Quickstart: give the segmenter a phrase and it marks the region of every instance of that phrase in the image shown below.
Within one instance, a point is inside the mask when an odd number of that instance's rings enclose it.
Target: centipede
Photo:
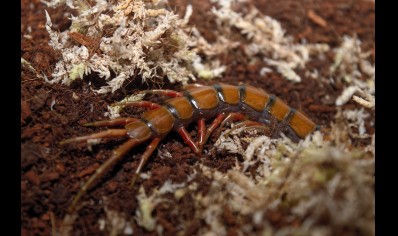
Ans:
[[[236,126],[243,127],[253,127],[261,129],[267,129],[274,127],[269,135],[274,138],[283,134],[294,142],[298,142],[320,127],[300,111],[290,107],[279,98],[264,91],[264,90],[247,85],[236,86],[227,84],[217,84],[210,86],[198,84],[185,85],[183,92],[165,89],[147,90],[141,91],[141,93],[159,94],[170,98],[159,104],[144,100],[131,102],[115,103],[118,105],[147,108],[140,118],[130,117],[117,118],[109,120],[95,121],[83,125],[97,127],[110,127],[106,130],[87,135],[72,138],[61,141],[61,145],[93,139],[114,138],[124,138],[128,139],[113,151],[111,157],[101,164],[82,186],[79,191],[74,197],[68,210],[73,211],[81,198],[95,184],[96,180],[102,177],[133,148],[144,143],[149,143],[140,158],[138,166],[134,173],[130,186],[134,186],[143,168],[159,144],[170,132],[176,130],[195,155],[201,157],[204,146],[213,132],[227,123],[240,121]],[[186,128],[193,122],[197,122],[197,140],[194,140]],[[206,126],[206,121],[212,119],[212,123]]]

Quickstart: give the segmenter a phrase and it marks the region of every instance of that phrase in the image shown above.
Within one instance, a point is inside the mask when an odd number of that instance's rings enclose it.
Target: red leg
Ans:
[[[177,130],[179,134],[180,134],[184,141],[191,149],[195,154],[200,154],[200,153],[199,149],[197,145],[193,140],[189,133],[188,133],[184,127],[182,127]]]
[[[246,120],[247,118],[246,116],[240,113],[232,113],[228,114],[226,118],[223,120],[220,126],[221,129],[226,123],[227,123],[231,121],[237,121]]]
[[[198,121],[198,145],[201,152],[201,146],[205,141],[206,137],[206,133],[205,118],[204,120],[203,118]]]
[[[204,137],[199,139],[198,147],[199,145],[199,151],[202,152],[204,145],[207,141],[211,134],[220,124],[224,118],[225,117],[225,113],[221,113],[215,118],[209,128],[206,130],[205,135]]]
[[[149,108],[147,109],[153,110],[158,108],[162,106],[159,104],[147,101],[128,101],[126,102],[121,102],[113,104],[115,106],[125,106],[140,107]]]
[[[112,126],[125,125],[134,121],[138,121],[140,119],[134,118],[117,118],[115,119],[109,120],[97,121],[89,123],[84,124],[83,126],[97,126],[95,127],[104,126]]]
[[[246,119],[246,116],[243,115],[239,113],[231,113],[226,117],[225,113],[221,113],[215,118],[209,128],[206,131],[205,124],[205,120],[203,119],[198,120],[198,143],[195,143],[192,138],[187,131],[183,127],[178,130],[179,133],[187,144],[189,145],[193,152],[200,155],[202,152],[204,145],[207,141],[211,134],[220,124],[223,125],[227,122],[231,120],[239,120]]]
[[[247,120],[245,121],[244,121],[240,123],[239,123],[233,127],[233,129],[237,129],[243,127],[259,126],[263,126],[263,124],[255,121]]]
[[[269,131],[269,127],[265,126],[261,123],[249,120],[246,120],[236,125],[232,128],[226,133],[224,134],[226,135],[230,134],[232,132],[237,129],[244,127],[250,127],[255,129]]]
[[[143,167],[158,145],[161,140],[161,138],[154,138],[151,142],[147,147],[145,152],[143,153],[141,157],[140,162],[136,170],[130,185],[131,189],[133,187],[141,172]]]
[[[204,146],[210,136],[214,131],[217,127],[221,128],[228,122],[232,120],[243,120],[247,117],[240,113],[229,113],[226,117],[224,113],[221,113],[216,117],[211,125],[207,130],[205,138],[204,137],[203,142],[199,142],[199,147],[201,152]]]
[[[127,135],[127,131],[124,129],[108,129],[108,130],[96,133],[91,134],[89,135],[72,138],[61,141],[60,144],[62,145],[74,142],[85,141],[91,139],[105,138],[114,137],[123,137]]]
[[[69,207],[69,211],[72,212],[74,211],[77,203],[80,199],[87,191],[87,190],[91,188],[95,180],[103,176],[110,168],[111,167],[124,156],[130,149],[139,144],[139,142],[135,139],[130,139],[124,143],[115,150],[113,152],[112,156],[103,163],[87,181],[81,188],[77,195],[74,198],[71,205]]]
[[[141,93],[141,94],[144,93],[158,94],[171,97],[182,97],[183,95],[183,93],[177,91],[165,89],[157,89],[153,90],[145,90],[138,92]]]
[[[205,141],[207,141],[207,139],[210,135],[221,123],[224,119],[225,117],[225,113],[222,113],[218,115],[213,121],[211,125],[207,130],[207,134],[206,135],[207,137]]]

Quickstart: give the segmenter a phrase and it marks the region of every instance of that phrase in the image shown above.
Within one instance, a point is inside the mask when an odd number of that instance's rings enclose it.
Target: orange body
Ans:
[[[131,187],[139,177],[141,170],[160,142],[163,137],[173,130],[177,131],[194,152],[200,157],[204,145],[212,132],[221,124],[231,119],[243,119],[247,118],[256,124],[261,123],[275,128],[271,134],[273,138],[283,133],[294,141],[305,137],[317,128],[317,125],[302,113],[291,108],[273,95],[269,95],[264,91],[248,86],[235,86],[223,84],[211,86],[196,86],[182,93],[170,90],[151,90],[152,93],[158,93],[174,97],[164,102],[163,106],[147,101],[130,102],[126,105],[145,107],[151,109],[143,114],[140,119],[131,117],[88,123],[84,126],[117,126],[124,125],[124,129],[110,129],[88,135],[67,139],[60,143],[64,144],[92,139],[118,137],[128,137],[129,139],[112,152],[112,156],[105,161],[86,182],[74,198],[70,207],[70,211],[74,211],[79,200],[88,189],[92,187],[96,179],[101,177],[131,149],[147,141],[152,140],[141,157],[138,167],[131,182]],[[194,141],[184,127],[195,121],[198,121],[198,140]],[[214,118],[213,122],[207,129],[204,120]]]
[[[221,113],[227,113],[236,112],[241,113],[247,116],[252,120],[279,127],[278,132],[272,135],[275,136],[282,132],[295,141],[305,137],[316,129],[317,125],[308,118],[302,113],[288,106],[278,98],[263,91],[249,86],[235,86],[223,84],[219,85],[195,87],[186,91],[183,97],[178,97],[167,100],[164,105],[156,109],[148,111],[143,114],[141,119],[148,128],[145,132],[151,129],[153,137],[162,137],[171,131],[187,125],[192,122],[202,118],[209,119],[214,117]],[[132,134],[137,132],[128,131],[137,128],[126,125],[130,138],[135,138],[139,140],[143,140]]]

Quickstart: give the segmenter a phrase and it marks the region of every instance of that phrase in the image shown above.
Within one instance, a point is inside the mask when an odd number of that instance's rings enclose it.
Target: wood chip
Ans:
[[[37,186],[40,184],[40,179],[36,172],[35,172],[32,170],[31,170],[25,174],[26,179],[33,184]]]
[[[55,172],[46,172],[41,175],[40,176],[40,180],[43,182],[47,182],[51,181],[56,180],[60,177],[59,173]]]
[[[311,111],[318,112],[335,112],[336,110],[337,109],[333,106],[331,106],[319,105],[313,104],[309,106],[309,110]]]
[[[324,28],[327,27],[327,23],[326,20],[325,20],[320,16],[313,11],[314,10],[309,10],[307,13],[308,18],[316,24]]]
[[[99,167],[99,163],[95,163],[79,173],[78,176],[81,177],[91,174]]]
[[[21,123],[24,124],[26,123],[25,120],[30,117],[31,113],[30,107],[28,103],[26,101],[22,101],[21,99]]]

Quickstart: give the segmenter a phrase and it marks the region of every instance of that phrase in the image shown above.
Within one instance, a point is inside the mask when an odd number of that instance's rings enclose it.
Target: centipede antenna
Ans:
[[[151,110],[159,108],[160,106],[159,104],[147,101],[125,101],[127,102],[122,102],[114,103],[113,106],[125,106],[140,107],[147,108]]]
[[[128,117],[130,118],[118,118],[110,120],[97,121],[84,124],[82,125],[86,127],[92,127],[111,126],[125,125],[134,121],[138,121],[140,119],[134,118]]]
[[[152,90],[144,90],[139,92],[139,94],[157,94],[166,96],[171,97],[182,97],[183,95],[183,93],[174,90],[164,89],[156,89]]]
[[[97,168],[95,172],[80,189],[80,190],[74,198],[69,208],[69,211],[72,212],[74,211],[78,202],[85,193],[91,188],[94,183],[94,181],[101,177],[118,161],[132,148],[140,143],[135,139],[130,139],[121,145],[115,150],[113,152],[112,156],[104,162],[101,166]]]
[[[108,129],[108,130],[84,136],[77,137],[64,140],[59,143],[61,145],[63,145],[75,142],[85,141],[91,139],[109,138],[112,137],[123,137],[127,135],[127,131],[124,129]]]
[[[145,151],[142,155],[140,161],[140,162],[135,172],[130,185],[130,188],[132,188],[137,180],[141,172],[143,167],[148,160],[149,158],[156,149],[158,145],[161,140],[161,138],[157,137],[159,138],[154,138],[151,142],[147,147]]]

